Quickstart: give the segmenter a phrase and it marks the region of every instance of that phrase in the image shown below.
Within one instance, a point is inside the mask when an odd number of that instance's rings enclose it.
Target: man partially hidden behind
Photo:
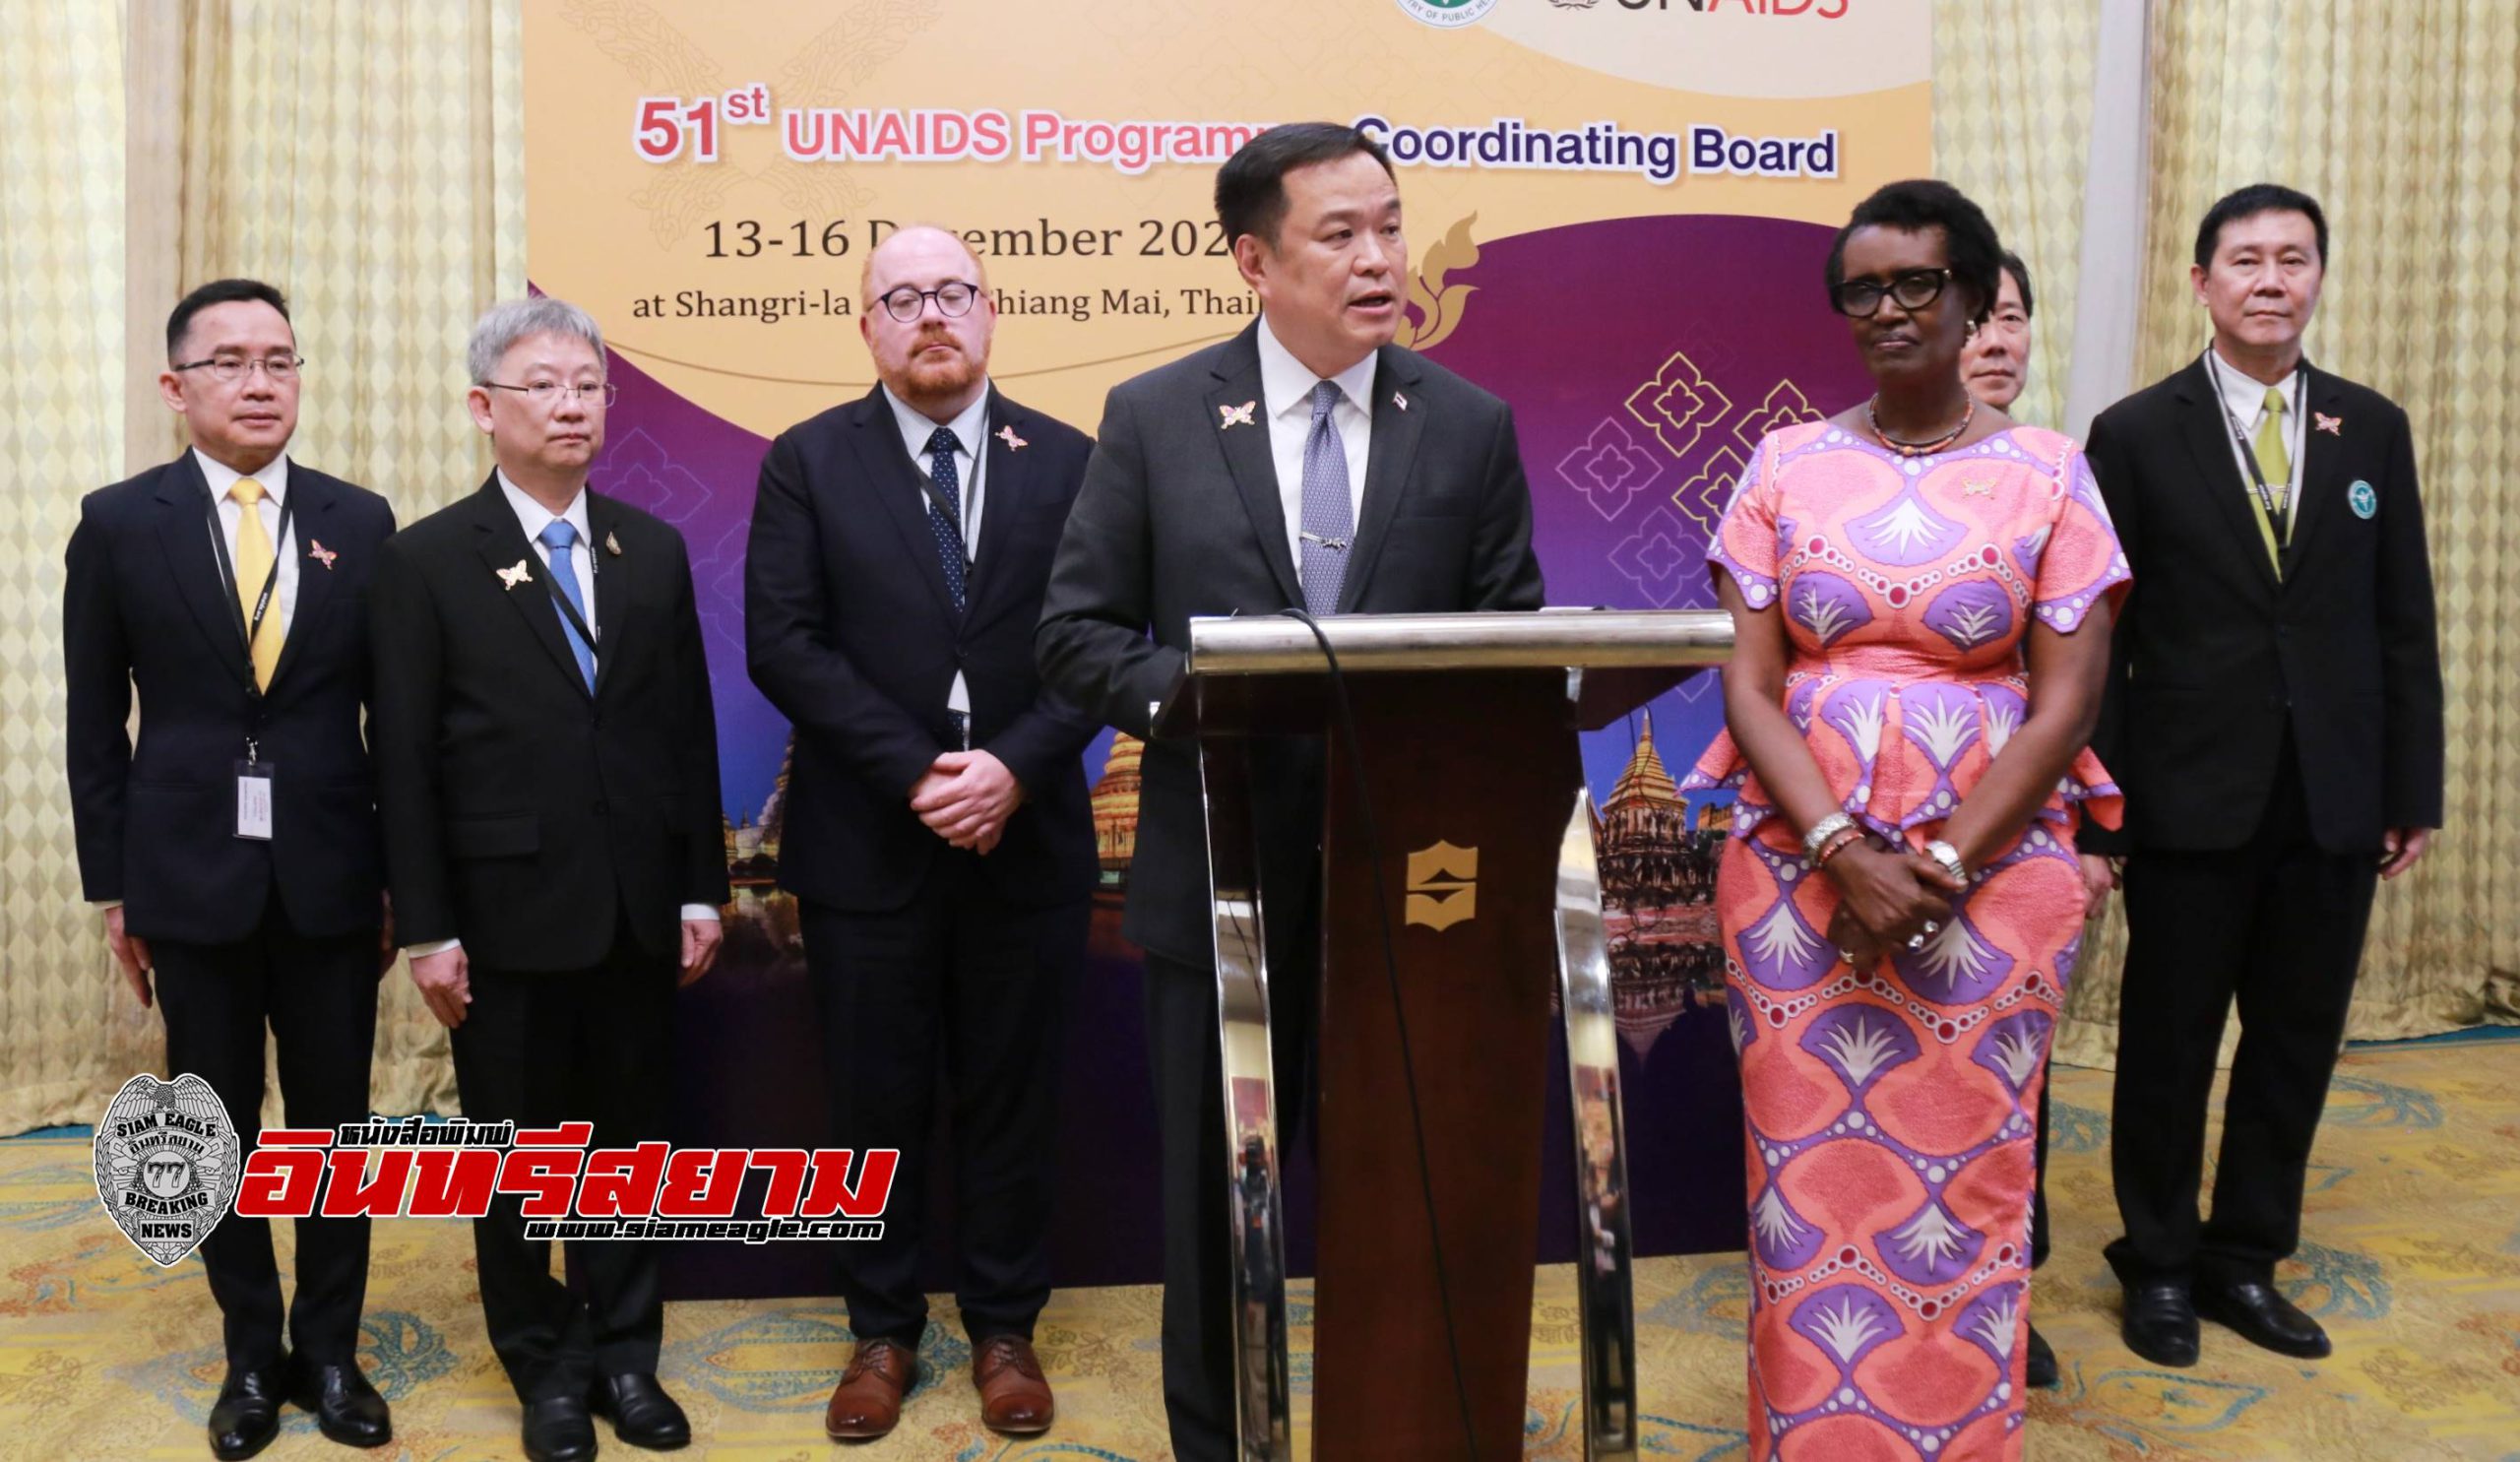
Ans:
[[[217,1091],[245,1152],[259,1140],[269,1024],[288,1125],[324,1129],[366,1115],[379,976],[391,961],[369,756],[360,722],[371,695],[364,592],[395,519],[382,496],[291,462],[285,452],[297,420],[301,363],[283,293],[261,282],[222,279],[190,292],[169,316],[161,399],[184,417],[194,446],[172,462],[88,495],[68,550],[64,613],[69,777],[84,893],[102,908],[107,942],[140,1003],[160,1002],[170,1074],[198,1073]],[[214,1454],[252,1457],[276,1436],[284,1397],[315,1412],[325,1436],[360,1448],[391,1440],[389,1408],[354,1364],[370,1248],[367,1218],[296,1219],[295,1289],[284,1347],[281,1288],[268,1220],[228,1215],[203,1242],[203,1262],[223,1317],[227,1374],[208,1419]],[[258,779],[267,811],[247,817],[238,791],[243,777]],[[125,731],[136,687],[142,708],[136,748]]]
[[[1961,356],[1961,370],[1966,390],[1981,404],[2008,413],[2027,387],[2035,299],[2025,264],[2017,254],[2007,251],[2001,255],[1997,297],[1986,319],[1974,329]],[[2034,1268],[2044,1265],[2050,1250],[2049,1211],[2046,1191],[2051,1085],[2043,1084],[2039,1108],[2031,1242]],[[2030,1385],[2044,1388],[2059,1384],[2057,1357],[2034,1323],[2028,1333],[2026,1379]],[[2096,912],[2110,885],[2105,882],[2093,889],[2087,882],[2088,911]]]
[[[865,258],[859,325],[881,382],[864,397],[794,426],[772,443],[761,472],[745,569],[748,659],[753,679],[795,729],[780,882],[798,897],[805,954],[820,1007],[833,1144],[901,1151],[883,1238],[838,1245],[855,1350],[825,1413],[834,1438],[881,1437],[896,1427],[929,1316],[917,1278],[939,1066],[951,1108],[959,1267],[956,1289],[984,1424],[1003,1433],[1036,1434],[1051,1426],[1054,1401],[1030,1343],[1049,1289],[1046,1240],[1055,1177],[1057,1057],[1066,1004],[1083,961],[1098,858],[1080,754],[1100,726],[1043,693],[1032,641],[1057,539],[1084,473],[1090,442],[1076,429],[1006,399],[986,375],[996,310],[979,262],[951,232],[919,226],[892,233]]]
[[[1394,344],[1409,269],[1397,184],[1381,147],[1352,127],[1313,123],[1274,127],[1249,141],[1219,171],[1216,208],[1242,279],[1260,298],[1262,317],[1238,336],[1115,387],[1053,568],[1037,644],[1049,688],[1141,738],[1183,665],[1190,617],[1305,608],[1315,615],[1539,608],[1544,590],[1531,542],[1532,507],[1509,408],[1494,396]],[[1124,931],[1147,950],[1148,1024],[1161,1128],[1165,1228],[1164,1374],[1173,1449],[1191,1461],[1234,1455],[1227,1160],[1204,817],[1194,742],[1167,737],[1148,743]],[[1267,965],[1278,1108],[1292,1139],[1307,1101],[1318,977],[1322,759],[1318,737],[1257,744],[1251,765],[1261,876],[1269,906]]]
[[[669,524],[585,487],[612,400],[599,329],[576,305],[540,296],[493,305],[472,328],[469,413],[489,439],[497,466],[478,490],[413,525],[386,544],[372,592],[378,779],[392,887],[415,985],[450,1038],[465,1116],[531,1129],[590,1120],[594,1148],[626,1148],[666,1137],[675,989],[704,976],[717,955],[727,884],[712,699],[685,542]],[[551,1274],[549,1241],[528,1240],[518,1198],[504,1196],[473,1228],[487,1336],[524,1406],[523,1446],[532,1462],[582,1462],[596,1453],[591,1408],[630,1445],[672,1449],[690,1440],[686,1416],[656,1379],[663,1315],[655,1246],[635,1240],[582,1241],[583,1299]]]
[[[2343,1034],[2377,877],[2397,877],[2418,863],[2442,813],[2444,739],[2434,603],[2410,426],[2404,411],[2378,393],[2309,365],[2300,346],[2323,285],[2329,228],[2316,201],[2290,188],[2260,183],[2218,201],[2199,226],[2190,280],[2213,331],[2199,359],[2100,414],[2088,454],[2134,570],[2095,747],[2126,795],[2124,830],[2085,829],[2086,882],[2105,882],[2119,857],[2129,930],[2113,1112],[2112,1167],[2124,1233],[2107,1252],[2127,1293],[2122,1327],[2127,1346],[2158,1365],[2189,1366],[2198,1358],[2200,1312],[2288,1357],[2327,1356],[2328,1336],[2273,1288],[2274,1267],[2298,1246],[2305,1166]],[[2236,999],[2241,1025],[2209,1221],[2198,1208],[2208,1100],[2221,1034]]]

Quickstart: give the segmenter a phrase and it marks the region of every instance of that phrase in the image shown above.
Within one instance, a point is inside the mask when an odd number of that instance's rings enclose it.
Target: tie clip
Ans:
[[[1301,540],[1317,544],[1332,551],[1347,551],[1351,540],[1347,539],[1327,537],[1306,531],[1299,531],[1299,537]]]

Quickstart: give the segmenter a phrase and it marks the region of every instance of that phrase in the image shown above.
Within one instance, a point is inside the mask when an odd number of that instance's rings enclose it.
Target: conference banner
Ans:
[[[671,521],[689,541],[720,722],[727,852],[737,891],[720,969],[680,995],[673,1140],[690,1146],[823,1146],[821,1050],[792,901],[777,890],[788,729],[746,678],[742,563],[758,467],[772,436],[871,387],[858,271],[876,242],[911,222],[954,229],[980,260],[998,314],[991,375],[1011,397],[1092,433],[1112,384],[1248,327],[1257,315],[1210,206],[1215,169],[1257,130],[1294,119],[1354,122],[1391,151],[1413,265],[1400,342],[1505,398],[1515,409],[1551,604],[1639,607],[1711,606],[1702,549],[1761,434],[1846,407],[1868,387],[1821,286],[1829,234],[1872,187],[1930,170],[1927,8],[1889,0],[1275,0],[1265,7],[1128,0],[848,0],[810,7],[540,0],[524,8],[528,270],[533,287],[586,306],[606,331],[619,397],[592,484]],[[1714,676],[1699,675],[1585,746],[1600,829],[1640,1251],[1740,1247],[1740,1118],[1710,892],[1726,807],[1674,790],[1722,719]],[[1105,732],[1086,753],[1102,862],[1090,964],[1068,1006],[1056,1282],[1151,1282],[1158,1276],[1157,1152],[1136,957],[1117,932],[1135,824],[1137,743]],[[829,1293],[830,1258],[809,1244],[677,1244],[668,1283],[681,1296]],[[1566,1120],[1551,1114],[1543,1256],[1573,1252]],[[1301,1153],[1290,1174],[1292,1260],[1306,1265]]]

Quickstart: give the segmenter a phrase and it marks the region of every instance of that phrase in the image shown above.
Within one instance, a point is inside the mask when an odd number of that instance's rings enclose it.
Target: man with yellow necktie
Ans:
[[[101,909],[107,943],[134,996],[163,1012],[169,1074],[197,1073],[217,1091],[245,1152],[259,1137],[267,1023],[277,1041],[282,1095],[290,1127],[329,1127],[366,1115],[378,985],[393,949],[363,712],[370,697],[365,589],[379,546],[396,525],[383,497],[288,461],[303,365],[281,291],[261,282],[222,279],[192,291],[169,316],[161,399],[184,417],[194,446],[172,462],[88,495],[67,552],[64,622],[69,779],[84,894]],[[208,1420],[213,1452],[223,1459],[253,1456],[277,1434],[284,1400],[313,1412],[325,1436],[368,1448],[391,1440],[389,1409],[355,1365],[369,1245],[367,1219],[297,1219],[294,1299],[284,1317],[268,1221],[228,1215],[202,1243],[211,1288],[223,1315],[227,1375]],[[141,706],[136,746],[128,730],[135,689]]]
[[[2121,1332],[2130,1349],[2158,1365],[2194,1365],[2202,1315],[2278,1354],[2312,1360],[2330,1353],[2322,1328],[2274,1288],[2274,1269],[2299,1243],[2305,1166],[2342,1038],[2377,878],[2401,876],[2421,858],[2443,808],[2444,730],[2434,604],[2409,417],[2383,395],[2309,365],[2300,344],[2324,284],[2329,228],[2317,202],[2291,188],[2263,183],[2233,192],[2207,213],[2196,238],[2191,287],[2212,321],[2212,342],[2195,362],[2099,415],[2087,451],[2133,573],[2093,746],[2126,797],[2123,828],[2083,827],[2078,839],[2087,884],[2105,888],[2121,864],[2128,930],[2112,1126],[2112,1168],[2124,1232],[2107,1253],[2127,1294]],[[2235,1003],[2241,1023],[2209,1219],[2198,1212],[2209,1098],[2222,1031]]]

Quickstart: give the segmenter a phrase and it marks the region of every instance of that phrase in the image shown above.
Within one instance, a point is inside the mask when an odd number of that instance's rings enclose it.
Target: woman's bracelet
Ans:
[[[1854,817],[1845,811],[1838,811],[1822,818],[1807,830],[1802,841],[1806,858],[1816,859],[1822,847],[1832,838],[1857,826]]]
[[[1859,828],[1851,825],[1838,830],[1811,858],[1811,865],[1815,870],[1824,868],[1827,862],[1848,847],[1865,840],[1865,833]]]

